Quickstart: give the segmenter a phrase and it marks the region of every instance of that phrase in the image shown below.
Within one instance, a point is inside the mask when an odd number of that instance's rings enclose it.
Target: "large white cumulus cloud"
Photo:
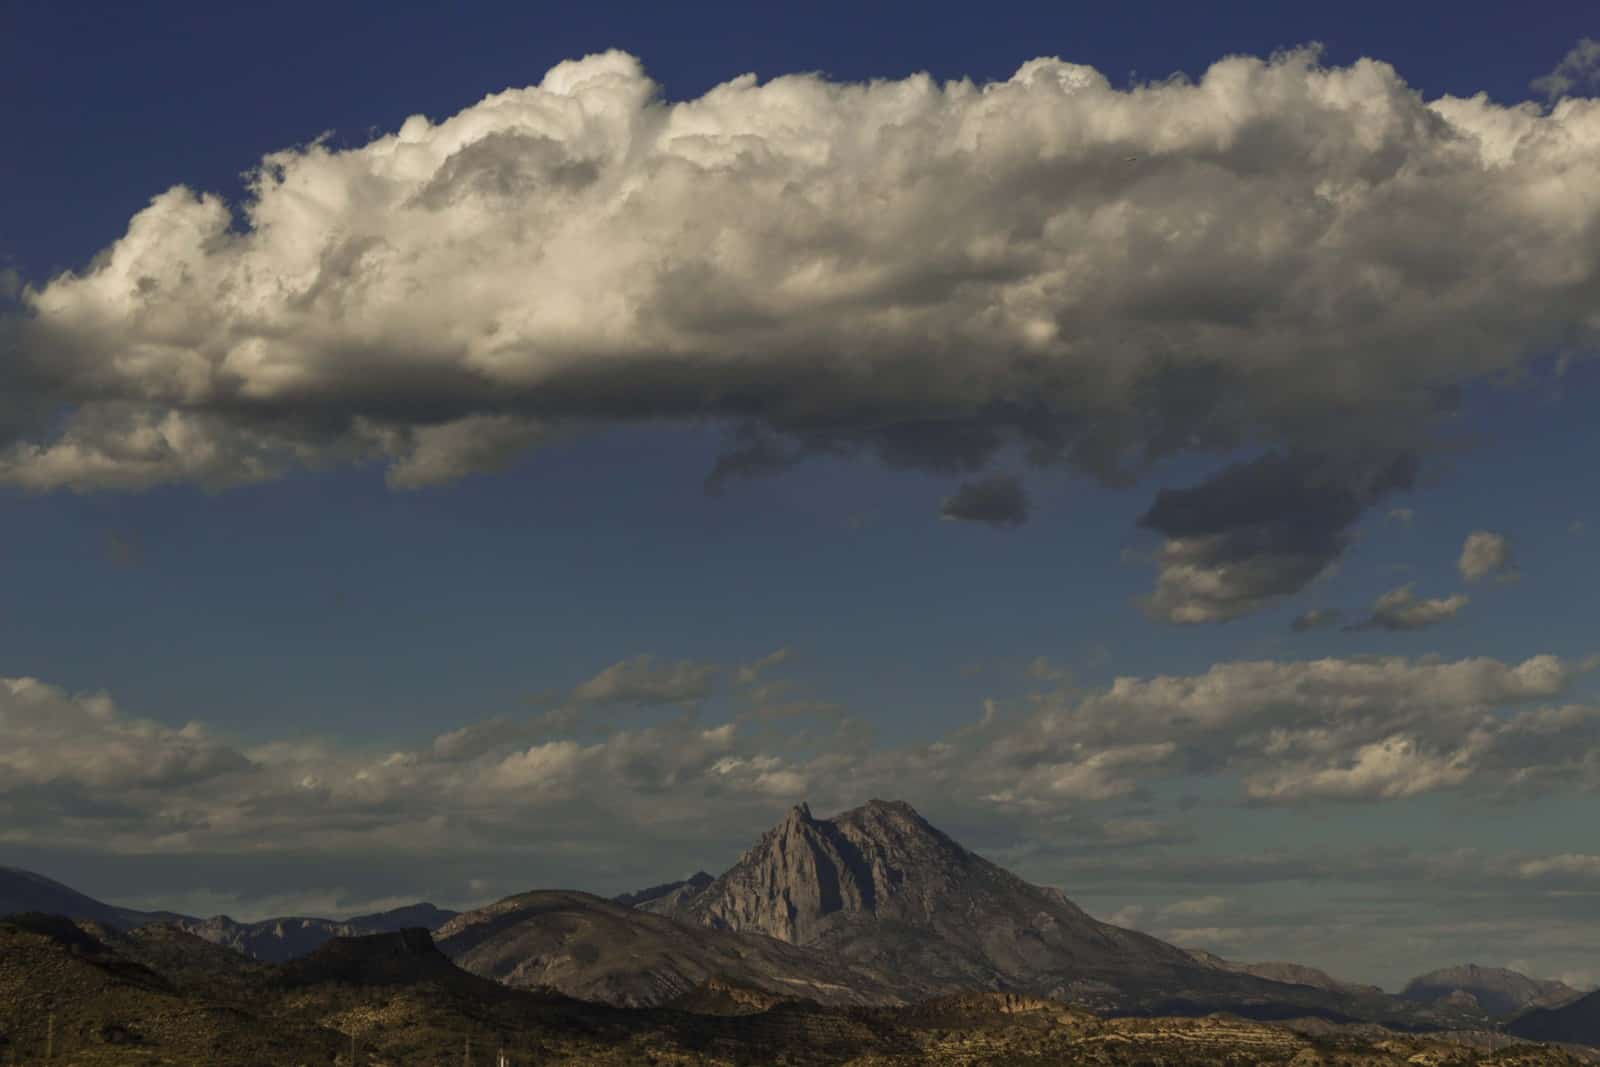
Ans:
[[[221,198],[180,187],[159,195],[87,269],[23,291],[24,320],[10,329],[8,443],[0,454],[0,481],[43,489],[253,481],[301,465],[388,456],[397,485],[426,484],[497,465],[559,424],[692,415],[743,418],[800,446],[868,447],[895,463],[974,470],[1007,438],[1110,479],[1157,453],[1262,440],[1323,449],[1354,434],[1408,445],[1441,390],[1559,346],[1591,345],[1600,327],[1600,104],[1568,97],[1549,111],[1453,97],[1426,102],[1381,62],[1328,69],[1303,52],[1219,61],[1199,80],[1116,90],[1095,70],[1052,59],[1030,61],[1005,83],[737,78],[692,101],[665,103],[635,58],[614,52],[556,66],[538,86],[496,94],[439,124],[414,115],[395,133],[346,150],[317,143],[266,157],[236,218]]]

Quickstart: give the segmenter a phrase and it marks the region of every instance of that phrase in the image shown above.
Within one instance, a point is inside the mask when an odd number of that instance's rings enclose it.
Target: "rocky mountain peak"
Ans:
[[[815,818],[808,804],[798,804],[728,871],[708,886],[676,901],[670,913],[702,924],[736,930],[752,930],[796,944],[812,944],[825,930],[858,919],[880,919],[926,926],[936,915],[965,913],[980,887],[1004,886],[1033,895],[1043,894],[968,851],[926,821],[906,802],[877,799],[827,819]]]

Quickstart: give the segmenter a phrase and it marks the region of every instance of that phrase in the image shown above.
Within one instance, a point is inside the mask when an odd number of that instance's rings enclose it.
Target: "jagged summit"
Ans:
[[[1147,936],[1095,921],[1057,890],[1031,884],[961,846],[903,801],[875,799],[829,818],[816,818],[808,804],[797,804],[728,870],[703,888],[643,905],[644,909],[712,928],[762,934],[797,945],[824,949],[842,959],[915,978],[927,989],[1027,989],[1043,995],[1070,995],[1107,987],[1102,979],[1137,974],[1151,977],[1201,971],[1200,966],[1182,951]]]
[[[815,817],[808,803],[797,804],[729,870],[706,886],[650,910],[677,913],[706,925],[736,930],[752,930],[796,944],[811,943],[830,925],[857,916],[926,923],[940,909],[942,898],[971,877],[1010,878],[1004,872],[971,853],[929,824],[907,802],[876,799],[826,820]]]

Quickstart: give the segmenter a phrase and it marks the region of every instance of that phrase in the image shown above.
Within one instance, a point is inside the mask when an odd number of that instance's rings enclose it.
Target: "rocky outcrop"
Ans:
[[[437,948],[429,932],[422,928],[410,928],[398,931],[359,936],[332,937],[310,954],[285,965],[278,980],[290,987],[334,981],[359,986],[409,986],[425,982],[449,984],[467,977]]]

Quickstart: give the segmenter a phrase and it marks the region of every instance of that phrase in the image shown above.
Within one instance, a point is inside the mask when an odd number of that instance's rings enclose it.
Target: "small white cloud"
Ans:
[[[1549,101],[1553,102],[1567,96],[1575,89],[1585,86],[1600,85],[1600,40],[1584,37],[1569,51],[1551,72],[1533,81],[1530,87],[1546,96]]]
[[[1457,564],[1461,576],[1471,583],[1489,576],[1495,576],[1503,580],[1510,578],[1516,574],[1516,566],[1510,542],[1505,535],[1479,530],[1469,534],[1464,543]]]
[[[1467,606],[1469,599],[1465,594],[1454,594],[1448,597],[1420,599],[1414,595],[1413,585],[1408,584],[1383,594],[1376,599],[1372,613],[1366,620],[1347,628],[1353,630],[1381,629],[1394,631],[1417,630],[1433,626],[1453,618]]]
[[[720,668],[715,665],[686,660],[664,663],[647,653],[609,666],[574,689],[572,699],[580,703],[593,704],[660,705],[701,701],[708,696],[714,679]]]

